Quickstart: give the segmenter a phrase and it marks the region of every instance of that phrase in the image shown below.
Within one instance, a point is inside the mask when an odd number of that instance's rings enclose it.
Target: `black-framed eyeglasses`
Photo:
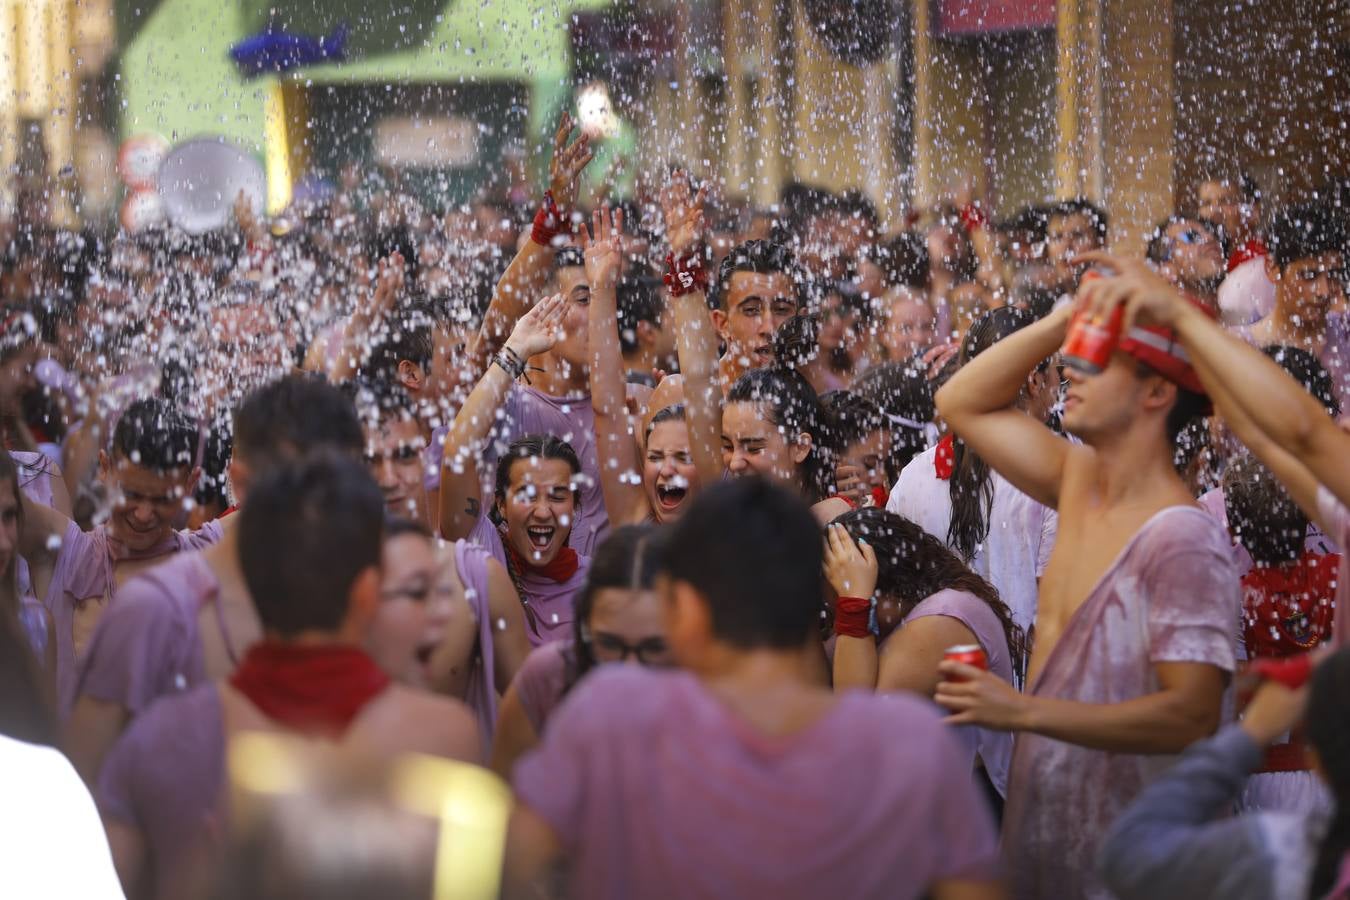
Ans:
[[[642,665],[649,667],[666,667],[672,664],[669,646],[665,638],[659,637],[646,638],[634,644],[629,643],[619,636],[605,632],[594,632],[584,629],[581,638],[587,643],[598,662],[626,662],[631,655]]]

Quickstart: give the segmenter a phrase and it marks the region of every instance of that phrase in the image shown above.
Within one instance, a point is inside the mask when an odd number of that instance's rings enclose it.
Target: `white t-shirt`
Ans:
[[[990,471],[993,493],[989,532],[974,559],[968,561],[971,569],[991,583],[1009,608],[1016,623],[1028,632],[1034,623],[1038,592],[1037,579],[1044,570],[1054,544],[1057,525],[1057,514],[1019,491],[997,473]],[[934,447],[914,457],[902,471],[887,504],[887,509],[908,519],[946,544],[951,519],[950,482],[937,477],[934,462],[938,449]]]
[[[114,868],[107,839],[91,795],[67,759],[55,749],[17,741],[0,734],[0,861],[0,896],[41,900],[125,898]]]

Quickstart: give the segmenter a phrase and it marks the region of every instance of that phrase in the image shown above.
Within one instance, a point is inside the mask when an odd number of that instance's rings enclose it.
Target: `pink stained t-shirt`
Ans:
[[[76,695],[119,704],[135,717],[159,697],[188,690],[207,680],[198,618],[203,607],[217,596],[220,582],[200,552],[180,553],[126,582],[118,593],[117,601],[101,617],[80,666]],[[232,646],[221,625],[227,649],[236,663],[246,648]]]
[[[965,591],[943,590],[924,599],[906,616],[902,625],[928,616],[946,616],[956,619],[970,629],[985,652],[989,671],[1010,684],[1014,682],[1010,648],[1001,623],[994,611],[980,598]],[[970,726],[961,726],[953,729],[953,733],[966,751],[967,767],[972,768],[976,755],[980,758],[991,781],[1000,794],[1006,797],[1008,774],[1014,738],[1011,733]]]
[[[1159,511],[1136,533],[1073,615],[1042,669],[1028,689],[1033,695],[1093,704],[1115,704],[1159,690],[1154,664],[1168,662],[1205,663],[1232,672],[1240,619],[1239,576],[1233,563],[1227,534],[1209,515],[1196,507],[1176,506]],[[1020,900],[1058,900],[1069,897],[1106,900],[1110,896],[1095,874],[1097,848],[1107,829],[1141,789],[1177,760],[1175,756],[1107,753],[1023,731],[1015,740],[1003,826],[1003,850],[1013,895]]]
[[[118,552],[104,525],[87,532],[82,532],[74,522],[70,522],[64,534],[44,603],[52,616],[55,630],[58,700],[64,715],[74,702],[78,664],[74,635],[75,612],[85,602],[106,602],[112,607],[116,590],[114,555]],[[219,540],[222,533],[219,523],[211,521],[195,532],[172,532],[164,544],[140,558],[204,549]]]
[[[513,780],[518,798],[553,826],[571,862],[571,896],[600,900],[643,897],[736,898],[900,900],[922,897],[936,880],[997,878],[997,848],[988,810],[947,730],[930,704],[909,696],[845,692],[819,720],[794,734],[776,737],[761,734],[727,707],[691,673],[614,666],[597,669],[570,693],[550,720],[541,745],[517,764]]]
[[[477,718],[480,734],[484,742],[485,758],[489,757],[497,716],[498,697],[495,685],[495,648],[493,637],[495,628],[491,617],[488,561],[491,557],[486,549],[461,539],[454,544],[456,570],[465,592],[466,599],[477,620],[478,626],[477,643],[469,674],[465,700]]]
[[[1319,511],[1324,525],[1329,529],[1330,535],[1343,549],[1337,581],[1333,625],[1333,644],[1338,647],[1344,647],[1350,637],[1350,616],[1344,613],[1350,600],[1350,510],[1325,486],[1319,485],[1317,498]]]
[[[557,641],[535,648],[527,657],[513,680],[519,702],[536,734],[542,735],[546,723],[561,701],[565,690],[569,655],[574,645],[569,641]]]
[[[574,598],[584,585],[590,562],[586,555],[579,553],[579,568],[569,580],[559,583],[531,571],[513,572],[508,560],[501,534],[488,516],[483,515],[468,538],[470,542],[481,547],[513,575],[525,609],[526,632],[532,648],[548,642],[567,639],[572,635],[574,618]]]

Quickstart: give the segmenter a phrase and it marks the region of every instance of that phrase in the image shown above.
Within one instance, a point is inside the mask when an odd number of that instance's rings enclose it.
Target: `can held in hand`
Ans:
[[[1096,375],[1105,369],[1119,340],[1123,318],[1124,306],[1118,306],[1107,320],[1080,312],[1075,315],[1070,324],[1065,342],[1061,349],[1064,364],[1086,374]]]
[[[947,648],[944,653],[944,661],[950,661],[962,663],[988,672],[988,661],[985,652],[979,644],[966,644],[964,645],[957,645]],[[947,676],[947,680],[954,681],[960,681],[965,680],[957,677]]]

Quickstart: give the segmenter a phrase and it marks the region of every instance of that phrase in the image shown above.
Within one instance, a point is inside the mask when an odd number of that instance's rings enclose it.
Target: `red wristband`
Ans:
[[[836,601],[833,628],[835,635],[862,638],[871,637],[869,625],[872,604],[869,598],[838,597]]]
[[[663,279],[672,297],[678,297],[696,291],[707,293],[709,278],[703,263],[705,254],[701,247],[679,259],[673,252],[667,255],[666,261],[668,270]]]
[[[547,247],[552,245],[552,241],[564,228],[566,218],[559,209],[551,192],[547,191],[544,195],[544,200],[535,216],[531,233],[531,240],[539,245]]]
[[[1252,660],[1249,666],[1249,671],[1258,675],[1261,679],[1276,681],[1292,691],[1302,687],[1311,677],[1313,669],[1311,655],[1305,653],[1296,656],[1281,658],[1260,658]]]
[[[981,207],[975,204],[970,204],[961,208],[959,215],[960,221],[969,233],[985,226],[988,221],[988,216]]]

